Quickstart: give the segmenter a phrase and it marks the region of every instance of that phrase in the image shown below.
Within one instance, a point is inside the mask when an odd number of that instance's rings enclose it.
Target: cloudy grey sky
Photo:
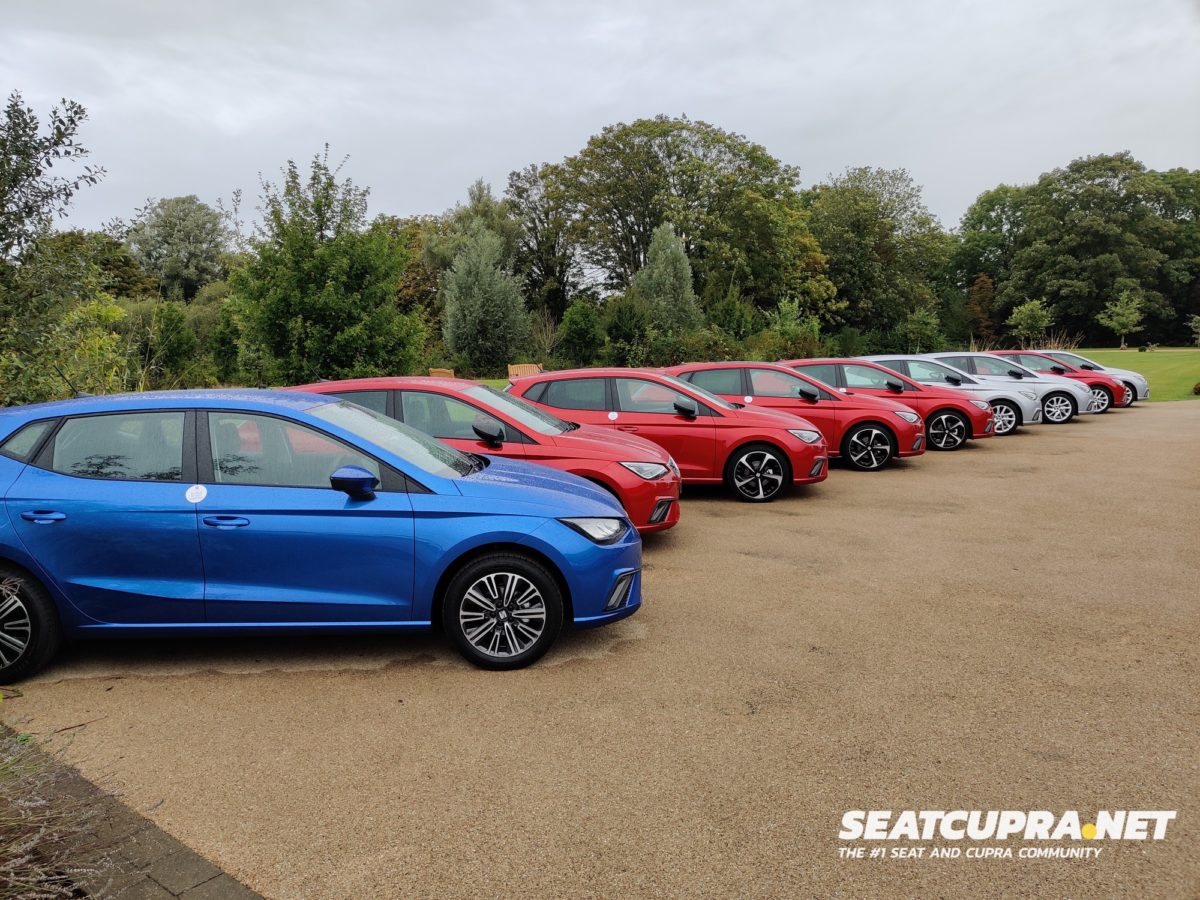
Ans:
[[[81,101],[91,113],[82,138],[109,177],[79,196],[70,221],[83,227],[128,214],[146,198],[194,193],[210,203],[240,187],[253,199],[260,170],[271,177],[288,158],[307,159],[329,141],[335,156],[351,155],[346,173],[371,189],[372,212],[439,212],[453,204],[477,176],[501,186],[511,169],[572,154],[606,124],[661,113],[688,115],[746,135],[801,170],[806,184],[851,165],[905,166],[924,187],[928,206],[950,226],[979,192],[1001,182],[1024,182],[1077,156],[1128,149],[1150,166],[1200,168],[1200,2],[1196,0],[909,0],[742,0],[736,3],[707,0],[461,0],[457,2],[265,0],[0,0],[0,90],[18,89],[41,112],[63,95]]]

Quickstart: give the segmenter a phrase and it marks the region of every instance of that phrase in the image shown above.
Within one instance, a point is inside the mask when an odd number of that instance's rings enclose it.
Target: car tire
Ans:
[[[1017,406],[1007,400],[993,400],[991,404],[995,423],[993,431],[995,436],[1004,436],[1012,433],[1022,424],[1020,411]]]
[[[888,429],[881,425],[870,423],[863,423],[851,429],[843,438],[841,455],[851,467],[860,471],[878,471],[884,468],[896,454],[897,446],[895,437]]]
[[[485,669],[504,670],[521,668],[538,660],[555,641],[562,627],[564,608],[562,592],[555,578],[542,564],[527,556],[508,552],[496,552],[474,559],[455,574],[446,586],[442,606],[442,623],[445,631],[468,662]]]
[[[741,500],[747,502],[769,502],[779,497],[792,482],[792,473],[787,455],[777,447],[764,443],[753,443],[736,448],[727,460],[724,471],[725,486]]]
[[[0,566],[0,682],[16,681],[33,674],[45,666],[55,655],[61,643],[62,637],[57,611],[50,596],[42,584],[22,570],[8,566]]]
[[[1075,417],[1077,410],[1075,402],[1068,394],[1061,392],[1055,392],[1046,396],[1043,400],[1043,421],[1049,424],[1059,425],[1068,423]]]
[[[930,449],[941,451],[951,451],[959,449],[968,441],[971,432],[970,424],[966,417],[958,411],[944,409],[933,412],[926,421],[927,442]]]
[[[1137,391],[1134,385],[1129,382],[1123,383],[1126,390],[1126,397],[1122,405],[1124,407],[1132,407],[1138,398]]]
[[[1106,413],[1113,407],[1114,401],[1113,394],[1106,388],[1101,386],[1092,388],[1092,409],[1093,413],[1100,414]]]

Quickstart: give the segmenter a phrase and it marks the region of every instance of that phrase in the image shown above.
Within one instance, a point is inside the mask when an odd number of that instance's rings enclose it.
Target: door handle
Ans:
[[[51,524],[54,522],[65,520],[67,517],[65,513],[47,510],[33,510],[20,513],[22,519],[37,524]]]
[[[212,515],[203,517],[202,521],[205,525],[225,530],[242,527],[246,526],[250,524],[250,520],[244,517],[229,515]]]
[[[635,432],[639,431],[638,426],[632,425],[619,425],[616,427],[620,430],[627,432]]]

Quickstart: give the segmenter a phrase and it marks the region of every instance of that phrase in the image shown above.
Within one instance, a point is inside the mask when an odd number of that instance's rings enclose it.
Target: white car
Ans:
[[[1078,354],[1059,350],[1040,350],[1035,351],[1052,357],[1080,369],[1103,372],[1124,383],[1128,393],[1127,400],[1129,404],[1139,400],[1148,400],[1150,396],[1149,382],[1142,374],[1129,370],[1104,366]]]
[[[1034,372],[1002,356],[976,352],[946,352],[927,354],[926,358],[934,359],[961,369],[982,380],[994,383],[1019,384],[1039,394],[1044,422],[1055,424],[1067,423],[1076,416],[1094,412],[1094,400],[1090,388],[1086,383],[1061,376]]]
[[[1037,424],[1042,421],[1042,407],[1039,393],[1032,389],[982,380],[942,362],[915,355],[876,355],[860,357],[891,369],[920,383],[960,389],[991,405],[994,415],[994,435],[1001,436],[1011,433],[1022,425]]]

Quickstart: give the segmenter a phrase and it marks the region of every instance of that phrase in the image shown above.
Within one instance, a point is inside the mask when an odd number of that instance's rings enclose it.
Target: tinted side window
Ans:
[[[588,410],[602,410],[606,409],[605,394],[605,381],[602,377],[558,380],[547,382],[544,394],[540,402],[558,408]]]
[[[888,373],[871,367],[854,364],[845,364],[843,370],[847,387],[851,389],[858,388],[888,389],[888,380],[907,388],[901,380],[893,376],[889,378]]]
[[[1013,362],[1001,358],[980,357],[972,359],[975,365],[975,369],[979,374],[1006,376],[1013,368]]]
[[[752,394],[756,396],[773,397],[796,397],[800,388],[809,386],[800,380],[772,370],[752,369],[750,373]]]
[[[1022,354],[1016,358],[1020,364],[1036,372],[1050,372],[1052,368],[1059,364],[1052,360],[1039,356]]]
[[[41,440],[54,424],[53,420],[29,423],[7,439],[0,447],[0,453],[23,462],[28,461],[30,456]]]
[[[383,390],[372,390],[368,391],[353,391],[339,392],[331,395],[347,401],[355,403],[383,415],[387,415],[387,392]]]
[[[904,362],[907,366],[907,374],[914,379],[922,382],[945,383],[946,376],[950,373],[940,367],[917,360],[909,360],[907,361],[897,361],[897,363]],[[883,363],[890,367],[890,363]]]
[[[267,486],[329,488],[329,476],[345,464],[360,466],[380,476],[379,464],[367,455],[306,426],[278,418],[235,412],[210,412],[207,416],[215,482]]]
[[[812,365],[805,365],[799,369],[804,374],[812,378],[832,387],[836,387],[837,381],[836,366],[832,364],[816,364]]]
[[[402,399],[403,422],[437,439],[454,439],[474,441],[480,440],[472,427],[477,423],[498,426],[505,432],[511,431],[497,418],[465,402],[440,394],[428,392],[406,391],[401,393]]]
[[[964,371],[972,373],[976,372],[972,358],[964,356],[941,357],[941,361],[949,365]]]
[[[178,482],[182,480],[184,423],[186,414],[179,412],[127,413],[79,417],[67,420],[56,434],[50,454],[49,468],[62,474],[104,479]]]
[[[617,378],[615,382],[618,404],[621,410],[629,412],[646,413],[660,413],[676,415],[675,402],[679,400],[692,403],[697,402],[667,386],[654,382],[631,378]]]
[[[699,370],[689,373],[688,380],[698,387],[718,395],[739,395],[743,394],[741,370],[736,368],[726,369]]]
[[[894,360],[877,360],[878,364],[894,371],[913,377],[910,373],[909,365],[910,361],[902,359],[896,359]]]

